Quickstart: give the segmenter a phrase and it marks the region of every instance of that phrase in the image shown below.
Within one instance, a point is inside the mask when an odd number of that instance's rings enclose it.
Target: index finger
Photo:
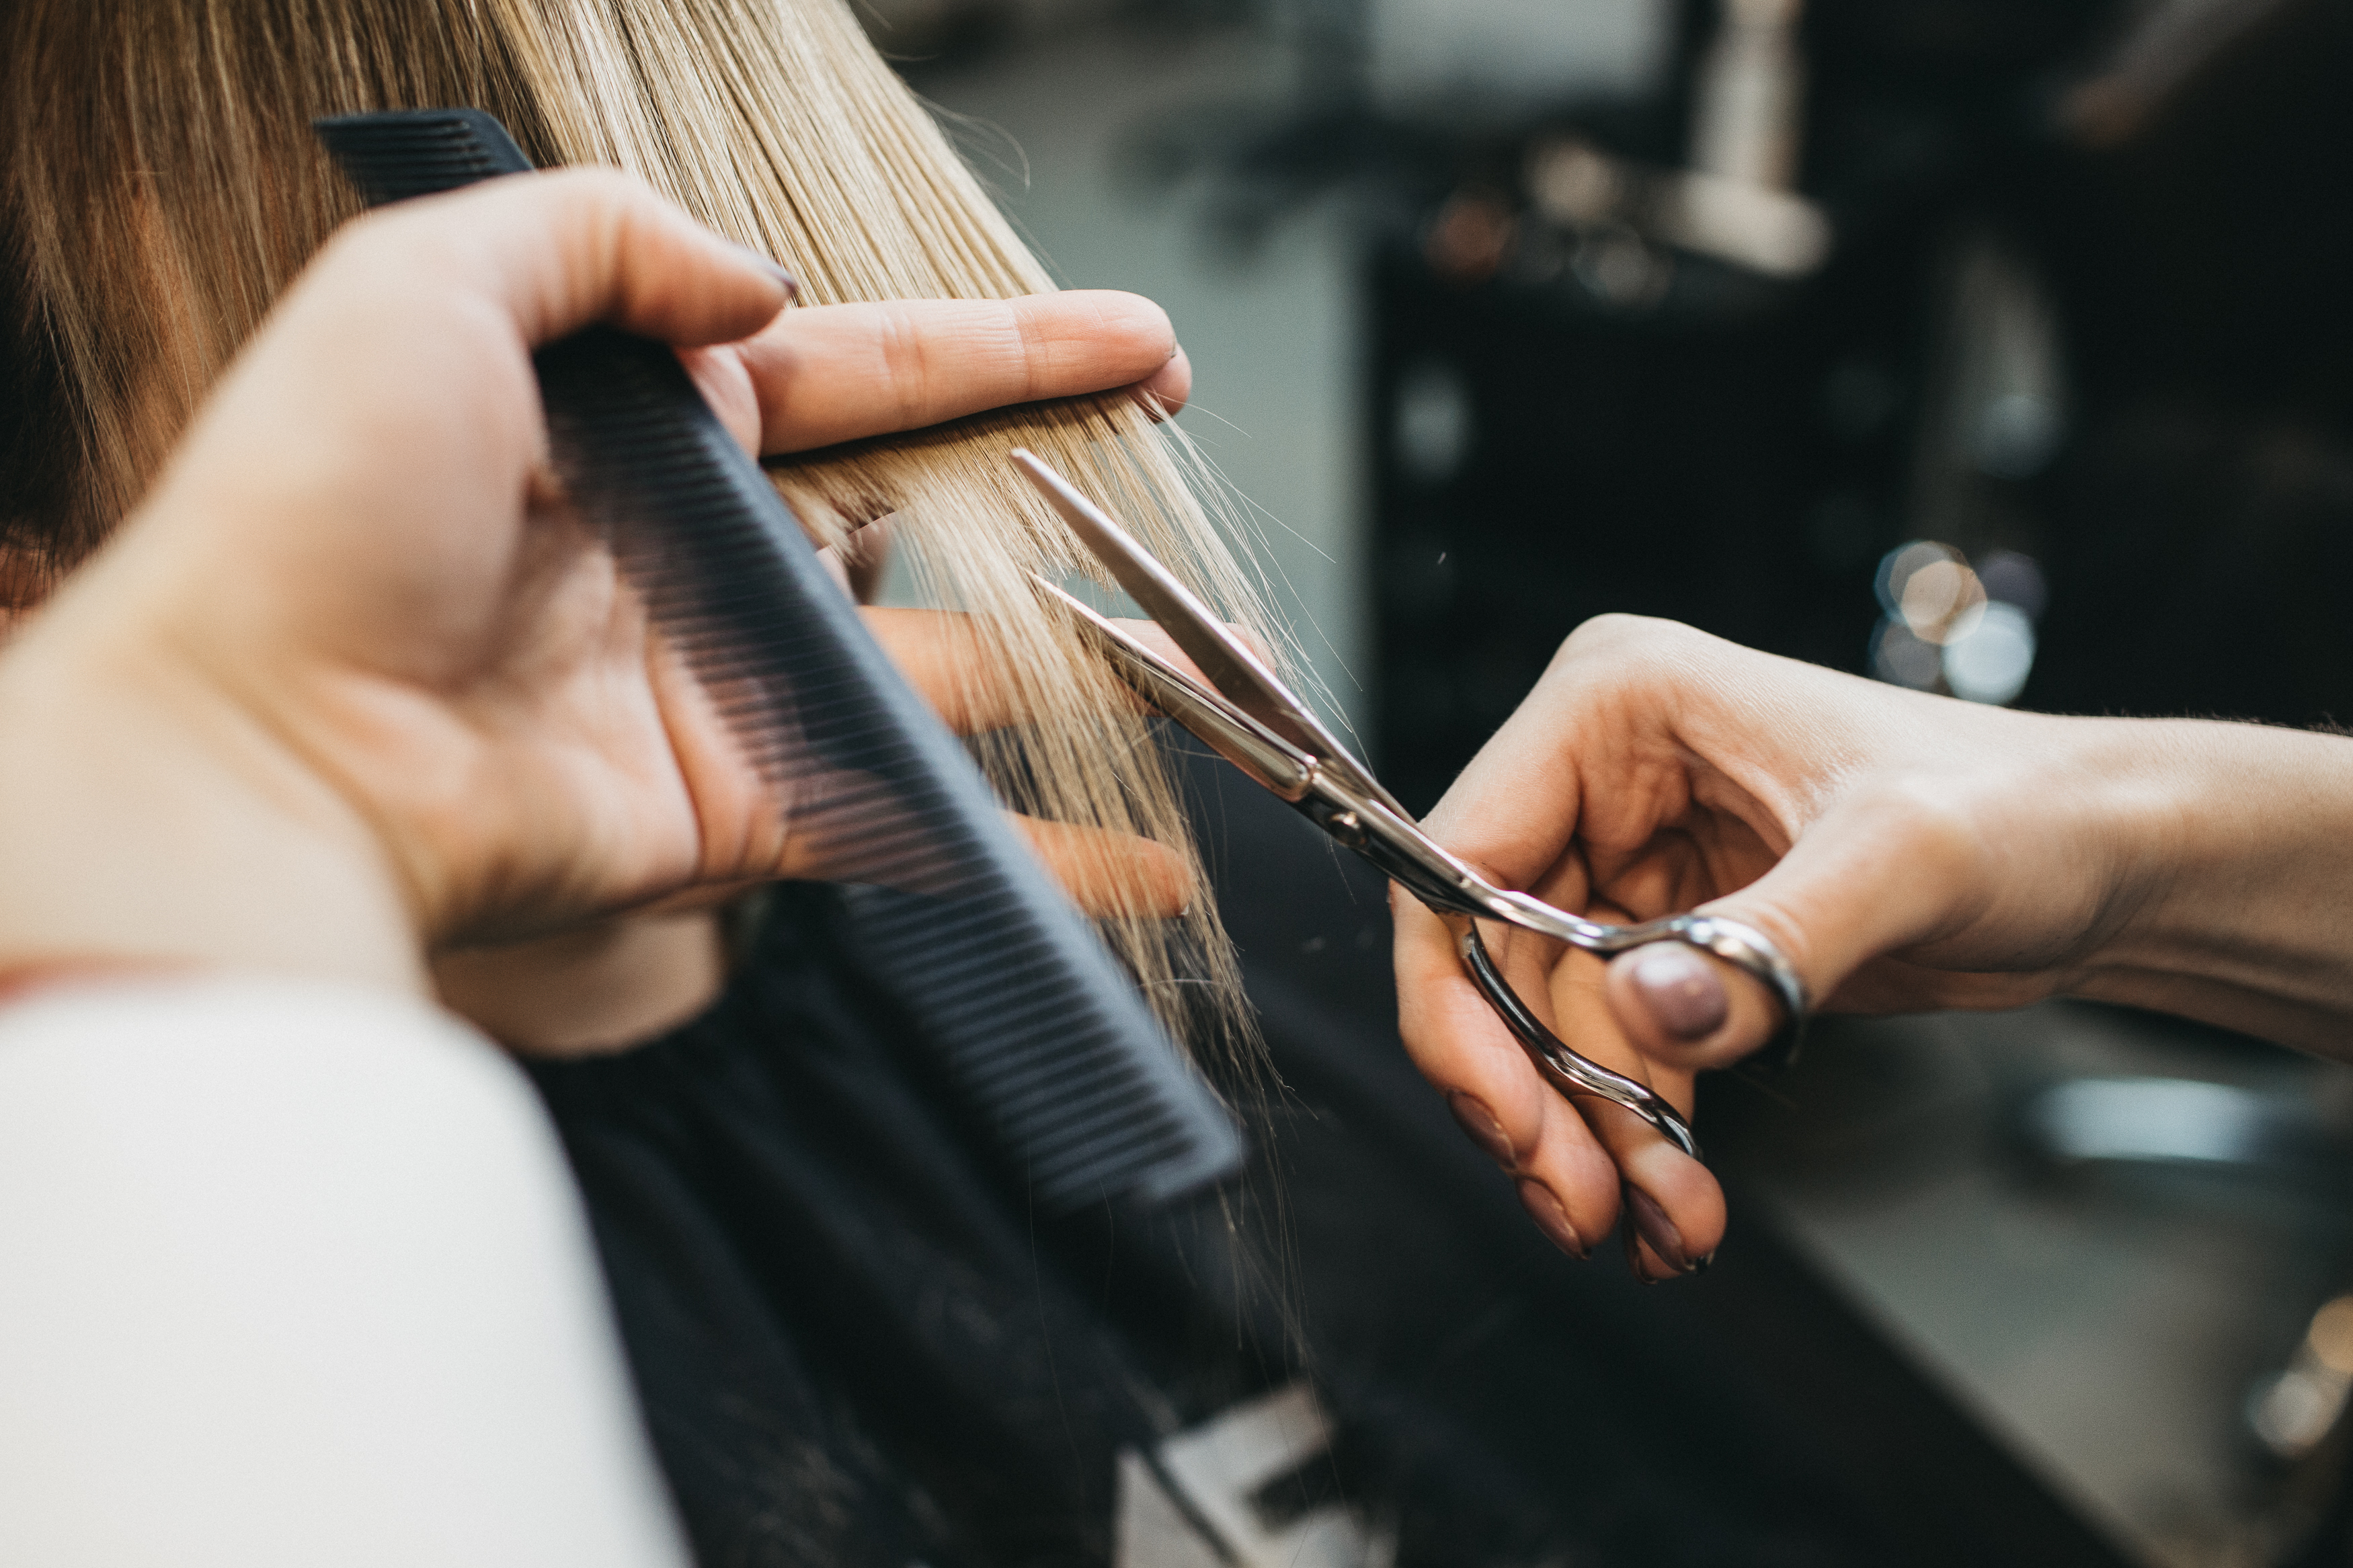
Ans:
[[[998,300],[911,300],[813,307],[790,311],[736,348],[751,374],[761,410],[763,453],[785,454],[937,424],[1000,406],[1133,387],[1150,412],[1162,416],[1181,407],[1189,393],[1190,373],[1165,310],[1140,296],[1111,290],[1076,290]]]
[[[1687,687],[1711,681],[1714,652],[1731,646],[1674,623],[1610,614],[1585,622],[1562,643],[1533,690],[1467,766],[1424,824],[1439,842],[1508,888],[1526,888],[1577,842],[1602,858],[1637,848],[1692,804],[1691,755],[1679,735]]]
[[[1583,780],[1574,745],[1576,724],[1561,694],[1542,682],[1480,750],[1422,822],[1429,835],[1500,887],[1523,889],[1558,862],[1579,833]]]

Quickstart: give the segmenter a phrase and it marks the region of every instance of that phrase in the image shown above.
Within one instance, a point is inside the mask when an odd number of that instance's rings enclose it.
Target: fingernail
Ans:
[[[1517,1184],[1518,1194],[1524,1207],[1550,1241],[1563,1251],[1582,1261],[1589,1259],[1589,1249],[1578,1236],[1557,1196],[1543,1183],[1531,1179],[1523,1179]]]
[[[1498,1119],[1481,1100],[1466,1093],[1454,1093],[1448,1096],[1448,1104],[1458,1123],[1471,1139],[1507,1171],[1516,1166],[1516,1155]]]
[[[1654,1286],[1673,1275],[1657,1276],[1651,1274],[1641,1247],[1639,1236],[1630,1214],[1620,1230],[1623,1248],[1630,1271],[1639,1283]]]
[[[1656,1019],[1669,1034],[1681,1040],[1696,1040],[1712,1033],[1722,1025],[1729,1009],[1725,989],[1713,966],[1696,953],[1680,945],[1661,945],[1633,957],[1631,977]]]
[[[1705,1266],[1704,1260],[1696,1266],[1687,1256],[1678,1227],[1659,1205],[1640,1188],[1628,1184],[1624,1189],[1627,1210],[1635,1231],[1661,1260],[1679,1274],[1693,1274]],[[1636,1266],[1638,1274],[1641,1271],[1639,1261]]]
[[[800,286],[797,278],[775,260],[746,246],[737,246],[738,249],[756,263],[782,286],[788,300],[797,296]]]

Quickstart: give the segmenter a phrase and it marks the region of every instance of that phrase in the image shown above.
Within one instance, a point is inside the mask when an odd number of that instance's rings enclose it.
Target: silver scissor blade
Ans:
[[[1410,816],[1224,622],[1124,530],[1032,453],[1018,447],[1010,454],[1016,464],[1116,581],[1198,667],[1212,686],[1244,714],[1314,759],[1320,766],[1410,820]]]
[[[1128,686],[1261,785],[1293,805],[1306,796],[1318,770],[1318,761],[1271,731],[1081,601],[1052,584],[1032,574],[1039,589],[1071,614],[1079,629]]]

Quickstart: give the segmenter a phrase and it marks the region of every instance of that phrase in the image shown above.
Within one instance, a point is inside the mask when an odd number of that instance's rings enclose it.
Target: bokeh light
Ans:
[[[1876,583],[1882,605],[1921,640],[1942,645],[1974,632],[1988,598],[1984,586],[1961,552],[1946,544],[1920,540],[1898,548],[1883,558]]]
[[[2036,637],[2032,621],[2021,607],[2001,602],[1984,605],[1974,629],[1943,645],[1939,668],[1952,694],[1968,700],[1998,705],[2010,703],[2022,690],[2036,655]]]
[[[1871,653],[1871,671],[1878,679],[1916,689],[1933,689],[1941,674],[1941,649],[1915,636],[1901,618],[1893,616],[1883,618],[1874,635]]]
[[[2035,625],[2047,595],[2042,573],[2031,557],[2012,550],[1991,551],[1976,568],[1959,550],[1938,541],[1918,540],[1903,544],[1882,558],[1873,588],[1885,613],[1873,637],[1869,668],[1878,679],[1920,690],[1943,690],[1965,700],[2001,705],[2020,696],[2031,671],[2037,649]]]

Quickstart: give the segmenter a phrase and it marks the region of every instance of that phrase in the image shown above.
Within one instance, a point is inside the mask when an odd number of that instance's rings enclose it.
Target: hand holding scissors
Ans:
[[[1605,956],[1663,943],[1711,955],[1757,979],[1780,1009],[1782,1049],[1792,1045],[1808,1004],[1797,973],[1764,933],[1742,922],[1708,914],[1677,913],[1638,923],[1609,924],[1569,912],[1522,891],[1498,886],[1434,840],[1217,617],[1112,521],[1028,452],[1016,452],[1015,460],[1112,575],[1197,665],[1209,683],[1195,680],[1082,604],[1047,584],[1118,673],[1151,702],[1388,876],[1446,922],[1463,969],[1546,1082],[1567,1100],[1623,1110],[1681,1154],[1696,1161],[1698,1149],[1683,1110],[1641,1078],[1599,1063],[1563,1042],[1546,1022],[1547,1005],[1531,1006],[1509,979],[1480,929],[1482,921],[1562,948]],[[1523,1198],[1556,1240],[1582,1253],[1582,1234],[1547,1185],[1532,1194],[1524,1181]],[[1642,1229],[1678,1270],[1693,1266],[1661,1212]],[[1476,1120],[1457,1109],[1475,1134],[1493,1145]],[[1634,1209],[1658,1205],[1636,1189]]]
[[[1635,1271],[1651,1280],[1702,1263],[1724,1230],[1722,1194],[1650,1101],[1566,1086],[1474,960],[1466,918],[1511,994],[1586,1056],[1675,1108],[1688,1108],[1692,1070],[1734,1062],[1788,1028],[1794,999],[1857,1014],[2009,1008],[2062,994],[2171,1012],[2340,1058],[2353,1056],[2353,941],[2344,910],[2353,878],[2353,742],[2340,736],[2215,721],[2066,717],[1961,703],[1754,651],[1672,623],[1620,616],[1587,622],[1430,814],[1427,837],[1476,879],[1472,911],[1448,907],[1460,882],[1395,897],[1401,1030],[1407,1046],[1466,1126],[1514,1177],[1532,1216],[1573,1253],[1616,1221],[1622,1190]],[[1302,729],[1289,743],[1362,795],[1371,782],[1316,730]],[[1601,930],[1517,921],[1478,889],[1512,889]],[[1202,670],[1254,721],[1273,710],[1206,659]]]

